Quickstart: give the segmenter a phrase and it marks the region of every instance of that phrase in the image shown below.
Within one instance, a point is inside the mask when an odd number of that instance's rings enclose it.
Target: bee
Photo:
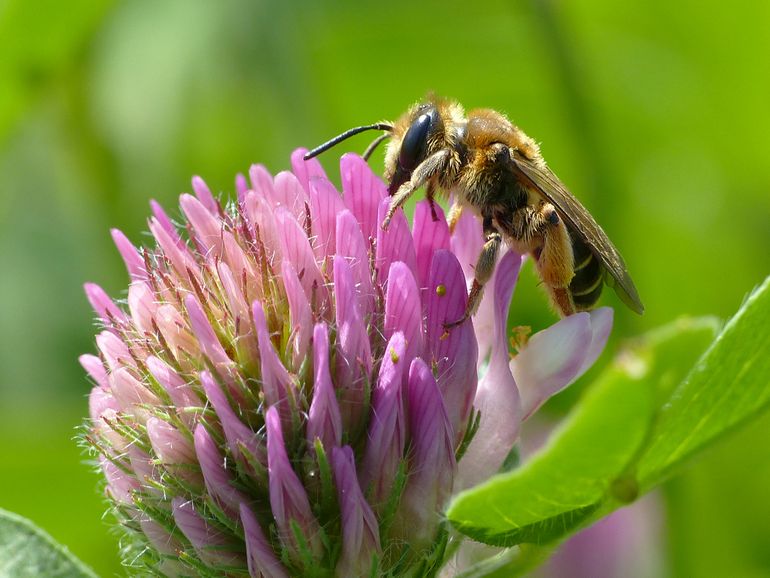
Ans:
[[[429,95],[424,101],[414,104],[395,122],[383,122],[353,128],[308,152],[304,159],[310,159],[352,136],[368,130],[384,131],[364,152],[366,160],[383,140],[389,139],[385,156],[385,176],[392,201],[381,227],[387,228],[393,215],[417,189],[423,186],[435,220],[434,195],[438,192],[452,196],[454,200],[448,216],[450,231],[454,228],[463,210],[471,210],[481,219],[485,241],[475,267],[475,274],[464,315],[455,322],[447,324],[447,328],[463,323],[473,315],[481,300],[484,286],[492,276],[503,241],[520,254],[529,254],[558,314],[566,316],[595,307],[605,283],[613,288],[621,300],[638,315],[644,311],[641,300],[619,252],[585,207],[575,198],[547,166],[536,142],[499,112],[489,109],[475,109],[466,114],[458,102]]]

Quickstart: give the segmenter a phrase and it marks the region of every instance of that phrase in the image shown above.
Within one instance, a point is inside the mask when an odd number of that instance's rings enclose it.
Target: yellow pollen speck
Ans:
[[[391,359],[393,363],[398,363],[399,359],[400,359],[398,355],[395,350],[396,349],[391,349]]]
[[[439,284],[436,288],[436,293],[439,297],[443,297],[446,293],[446,286],[442,284]]]
[[[451,333],[447,330],[445,330],[442,334],[439,339],[442,341],[448,338],[450,334]]]

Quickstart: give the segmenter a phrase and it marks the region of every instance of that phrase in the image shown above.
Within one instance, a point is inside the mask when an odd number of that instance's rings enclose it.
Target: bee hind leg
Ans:
[[[502,236],[493,225],[491,217],[487,216],[484,220],[484,231],[486,240],[476,263],[474,280],[468,298],[468,302],[463,317],[451,323],[445,323],[445,329],[449,330],[467,321],[477,310],[483,296],[484,285],[488,282],[494,271],[498,254],[502,243]]]
[[[544,203],[538,208],[536,221],[538,224],[536,238],[542,239],[542,244],[532,253],[540,276],[547,288],[553,303],[561,316],[567,316],[575,313],[575,307],[572,295],[569,289],[570,283],[575,274],[572,244],[568,230],[551,203]]]

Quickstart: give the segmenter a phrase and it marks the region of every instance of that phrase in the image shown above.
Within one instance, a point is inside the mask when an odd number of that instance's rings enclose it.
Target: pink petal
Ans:
[[[123,411],[136,417],[140,423],[145,423],[151,414],[149,407],[158,406],[160,402],[159,398],[141,382],[134,377],[129,370],[124,367],[120,367],[110,374],[110,387],[112,394],[120,407]]]
[[[259,286],[261,280],[254,269],[250,260],[246,255],[240,243],[236,239],[232,232],[224,230],[222,236],[224,253],[223,257],[233,275],[234,279],[238,281],[240,287],[252,292]]]
[[[88,354],[84,354],[78,358],[81,365],[86,371],[93,381],[99,386],[103,388],[109,388],[107,373],[101,360],[96,356]]]
[[[446,500],[451,493],[456,467],[454,451],[455,436],[448,418],[442,395],[430,370],[423,360],[418,358],[411,363],[408,381],[408,410],[411,441],[409,477],[403,493],[399,514],[412,542],[429,543],[432,539]]]
[[[398,261],[391,264],[387,285],[387,291],[385,303],[385,315],[384,326],[385,338],[389,339],[396,331],[402,332],[406,341],[405,363],[410,365],[412,358],[423,355],[422,314],[422,306],[419,290],[412,272],[403,262]]]
[[[457,222],[454,229],[451,239],[451,249],[457,258],[461,265],[467,281],[470,283],[475,275],[475,267],[480,253],[484,243],[483,233],[480,219],[475,215],[471,209],[466,208]]]
[[[203,371],[199,376],[207,398],[213,407],[223,429],[228,448],[239,462],[248,469],[252,468],[250,457],[262,464],[267,465],[266,451],[260,437],[243,422],[231,407],[230,403],[221,388],[209,372]],[[244,455],[244,448],[251,456]]]
[[[152,212],[159,226],[162,227],[168,236],[175,241],[176,245],[182,250],[186,249],[185,242],[179,234],[176,228],[160,204],[156,200],[151,200],[150,204]]]
[[[343,423],[347,431],[357,431],[365,412],[364,387],[369,381],[373,363],[369,338],[366,326],[361,315],[352,269],[347,260],[338,255],[334,258],[334,281],[336,304],[337,345],[335,374]]]
[[[564,318],[550,327],[533,335],[510,363],[510,367],[520,392],[524,420],[549,398],[576,379],[585,361],[587,352],[592,340],[592,334],[589,313],[582,312]]]
[[[251,233],[255,238],[259,238],[264,248],[265,254],[268,264],[273,265],[276,259],[282,254],[281,249],[281,241],[276,224],[274,212],[267,199],[254,191],[250,191],[246,194],[244,206],[244,215],[250,227]]]
[[[378,280],[383,286],[387,278],[391,264],[396,261],[401,261],[405,263],[416,277],[417,275],[416,255],[412,237],[408,222],[402,210],[399,210],[393,217],[387,230],[378,227],[377,231],[376,260],[375,264]],[[379,222],[383,223],[390,204],[390,198],[381,200],[378,216]]]
[[[89,416],[92,421],[97,421],[107,409],[115,410],[119,410],[119,406],[109,390],[98,385],[93,387],[89,395]]]
[[[291,158],[292,171],[306,192],[311,193],[310,183],[315,179],[321,179],[329,182],[320,162],[315,158],[305,161],[303,157],[308,151],[304,148],[298,148],[293,151]]]
[[[249,309],[240,287],[237,282],[230,268],[224,261],[217,264],[217,270],[227,302],[228,307],[230,314],[238,326],[239,319],[241,324],[249,320]],[[248,330],[242,325],[240,334]]]
[[[195,452],[198,459],[208,493],[213,497],[221,508],[232,518],[238,519],[241,503],[248,503],[249,498],[238,490],[232,484],[233,478],[227,467],[227,461],[222,455],[213,439],[203,424],[198,424],[194,433],[194,442]]]
[[[246,565],[246,561],[242,559],[242,555],[236,552],[227,550],[235,549],[236,545],[231,543],[231,539],[225,532],[206,522],[196,511],[192,502],[181,497],[177,497],[172,500],[172,513],[177,526],[195,549],[203,562],[209,565],[219,565],[241,567]]]
[[[307,419],[306,435],[309,446],[312,447],[316,439],[320,440],[326,452],[330,452],[332,447],[340,446],[342,437],[342,420],[329,367],[329,343],[328,330],[325,324],[317,324],[314,330],[313,343],[314,365],[315,377],[313,387],[313,396]]]
[[[232,380],[232,375],[235,370],[233,361],[230,359],[222,346],[207,317],[194,295],[188,294],[184,300],[185,305],[193,332],[203,353],[208,359],[217,372],[222,378]]]
[[[253,164],[249,170],[249,176],[253,190],[259,197],[271,198],[273,194],[273,178],[269,171],[262,165]]]
[[[344,202],[356,218],[362,231],[365,241],[377,238],[377,231],[381,222],[378,217],[378,211],[382,200],[386,198],[387,192],[383,183],[371,170],[366,162],[358,155],[347,153],[341,157],[340,166]]]
[[[199,357],[200,351],[199,345],[181,314],[173,305],[165,304],[158,307],[156,314],[156,323],[160,332],[175,358],[178,363],[185,368],[189,365],[188,357],[196,358]]]
[[[489,289],[494,286],[497,271],[501,265],[515,267],[517,274],[523,258],[504,246],[499,256],[494,276],[488,283],[482,299],[477,311],[473,318],[473,322],[477,337],[479,348],[479,358],[480,362],[486,361],[493,343],[499,341],[495,334],[495,319],[502,313],[495,305],[494,291]],[[455,227],[451,241],[452,251],[457,257],[462,267],[469,288],[475,276],[475,269],[484,241],[480,219],[469,209],[465,209]],[[512,281],[512,291],[518,276],[513,276]],[[505,257],[510,253],[514,253],[513,257]]]
[[[287,427],[292,423],[292,408],[290,404],[289,393],[293,393],[294,388],[291,377],[275,351],[267,327],[263,306],[259,301],[255,301],[252,306],[252,313],[256,328],[259,347],[262,376],[262,391],[267,405],[276,408]]]
[[[149,519],[143,519],[139,521],[142,532],[149,540],[152,545],[158,552],[167,556],[177,556],[179,552],[184,549],[183,545],[163,528],[160,524]]]
[[[118,411],[119,407],[113,397],[109,405],[105,404],[98,408],[99,413],[97,419],[92,421],[93,431],[100,440],[110,456],[123,456],[129,446],[129,441],[116,431],[117,426],[125,422],[124,416]]]
[[[240,504],[240,518],[243,526],[248,560],[249,576],[267,578],[289,578],[288,572],[277,558],[256,517],[250,508],[245,504]]]
[[[346,209],[337,216],[336,239],[337,257],[344,257],[350,266],[359,297],[361,316],[365,319],[374,312],[375,302],[375,295],[369,263],[368,244],[362,235],[361,229],[353,214]]]
[[[318,304],[328,299],[328,292],[316,262],[314,254],[310,245],[305,231],[286,209],[278,208],[275,212],[276,220],[282,243],[282,254],[292,265],[300,278],[308,300],[315,300]]]
[[[158,491],[150,484],[158,479],[156,467],[154,463],[154,459],[146,452],[137,446],[132,444],[126,448],[126,453],[129,459],[130,466],[140,483],[144,482],[144,489],[153,492]]]
[[[373,567],[373,558],[381,552],[378,523],[374,513],[365,499],[357,478],[353,452],[349,445],[340,448],[334,447],[331,452],[331,463],[340,506],[342,533],[342,552],[336,568],[337,576],[365,576],[370,574]]]
[[[295,175],[284,170],[276,175],[273,182],[273,193],[268,196],[274,209],[282,208],[286,210],[304,227],[307,216],[307,210],[310,206],[309,197],[302,185]]]
[[[209,188],[203,179],[197,175],[192,178],[192,187],[196,197],[205,208],[215,217],[219,217],[220,212],[220,208],[219,204],[212,194]]]
[[[476,410],[480,412],[480,425],[459,466],[458,486],[465,488],[476,484],[497,472],[516,441],[519,433],[521,418],[521,405],[518,388],[509,367],[509,357],[506,330],[509,306],[522,260],[518,254],[510,251],[500,260],[494,278],[489,284],[486,298],[491,299],[493,324],[492,337],[490,344],[491,353],[485,374],[479,383],[474,404]]]
[[[246,178],[242,173],[238,173],[235,178],[235,187],[238,200],[239,207],[243,207],[245,200],[246,193],[249,189],[249,184]]]
[[[115,304],[101,287],[92,283],[85,283],[84,288],[87,298],[91,306],[106,326],[126,324],[127,320],[125,313]]]
[[[122,504],[129,505],[133,505],[133,500],[132,493],[140,489],[140,485],[137,480],[107,458],[100,456],[99,460],[103,472],[107,481],[107,492],[111,495],[113,499]]]
[[[135,368],[136,364],[128,348],[124,342],[112,332],[108,331],[103,331],[96,336],[96,344],[110,371],[113,372],[124,366]]]
[[[281,267],[281,276],[283,280],[289,306],[289,320],[291,333],[292,355],[292,366],[297,372],[308,354],[312,332],[313,320],[311,307],[297,274],[291,263],[285,259]]]
[[[192,486],[203,489],[203,479],[198,468],[198,462],[193,444],[175,427],[166,421],[152,417],[146,422],[147,434],[155,454],[168,471],[179,477]]]
[[[317,254],[320,260],[325,256],[332,256],[336,251],[336,230],[337,216],[346,209],[341,197],[335,187],[326,179],[314,178],[309,182],[309,187],[313,216],[312,229],[315,240],[314,245],[317,249]]]
[[[229,267],[223,262],[219,262],[217,269],[222,287],[226,298],[229,311],[234,323],[234,346],[236,358],[241,365],[256,364],[258,360],[258,348],[256,335],[251,322],[250,310],[242,291]]]
[[[149,228],[166,258],[169,260],[179,279],[187,279],[191,274],[196,280],[200,281],[200,271],[198,265],[185,245],[180,246],[177,241],[178,237],[169,233],[159,221],[155,218],[151,218],[149,222]]]
[[[222,222],[219,218],[214,216],[196,197],[188,194],[184,194],[180,196],[180,206],[190,224],[191,224],[201,251],[205,258],[222,255]]]
[[[522,256],[512,251],[507,251],[499,260],[492,278],[486,285],[485,292],[480,309],[473,318],[474,326],[479,344],[479,359],[481,363],[488,362],[487,358],[500,357],[499,362],[507,365],[508,355],[507,323],[511,300],[518,278],[523,260]]]
[[[521,267],[524,261],[524,257],[513,251],[504,249],[498,260],[492,279],[487,283],[482,300],[476,313],[473,317],[473,322],[479,345],[479,363],[485,363],[495,347],[502,347],[508,356],[508,340],[506,332],[509,308]]]
[[[188,383],[171,368],[168,364],[156,357],[151,356],[146,359],[147,367],[151,375],[161,386],[169,396],[172,402],[177,409],[181,418],[191,430],[195,420],[195,413],[185,410],[189,408],[202,408],[201,402]]]
[[[459,263],[453,254],[447,251],[440,250],[435,253],[431,269],[427,297],[427,348],[430,354],[439,387],[443,394],[453,431],[459,438],[463,435],[476,391],[477,381],[477,344],[472,323],[467,321],[447,332],[443,324],[454,322],[461,318],[466,308],[467,296],[464,277]]]
[[[443,210],[437,203],[435,207],[439,220],[434,222],[430,209],[430,204],[426,199],[416,204],[413,222],[413,236],[417,263],[418,281],[421,288],[428,287],[430,268],[435,251],[440,249],[449,250],[450,246],[450,236]]]
[[[145,263],[139,252],[123,233],[117,229],[112,229],[111,234],[114,242],[125,263],[128,272],[132,280],[142,279],[146,279],[147,275]]]
[[[608,339],[613,325],[614,310],[609,307],[601,307],[590,312],[592,336],[591,344],[587,352],[585,361],[579,373],[579,376],[586,372],[593,364],[605,348]]]
[[[321,548],[320,539],[320,527],[314,516],[302,482],[292,468],[284,442],[280,418],[275,407],[269,407],[266,413],[265,419],[267,434],[267,442],[270,502],[273,516],[279,531],[280,537],[285,546],[296,553],[297,546],[292,527],[292,521],[302,531],[304,538],[315,552],[319,552]]]
[[[186,437],[171,424],[158,418],[153,417],[148,420],[146,425],[148,437],[153,447],[154,452],[163,464],[173,465],[178,464],[196,464],[197,460],[194,447]]]
[[[157,314],[158,304],[154,292],[147,282],[143,281],[138,281],[133,283],[129,286],[128,297],[128,305],[132,320],[138,329],[144,333],[152,333],[155,331],[154,320]]]
[[[377,380],[372,393],[372,406],[365,453],[361,469],[361,486],[366,488],[375,507],[379,508],[386,502],[392,490],[396,474],[404,455],[406,439],[406,420],[403,396],[403,385],[406,377],[407,367],[404,356],[407,347],[402,333],[395,333],[388,342]]]

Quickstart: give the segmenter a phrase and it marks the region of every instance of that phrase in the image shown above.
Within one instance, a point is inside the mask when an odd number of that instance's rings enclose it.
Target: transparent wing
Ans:
[[[550,169],[523,158],[512,158],[513,170],[532,186],[557,209],[561,217],[565,220],[571,233],[575,234],[583,240],[599,260],[605,271],[605,282],[613,288],[623,302],[636,313],[641,314],[644,309],[635,286],[620,254],[606,234],[586,209],[566,188]]]

